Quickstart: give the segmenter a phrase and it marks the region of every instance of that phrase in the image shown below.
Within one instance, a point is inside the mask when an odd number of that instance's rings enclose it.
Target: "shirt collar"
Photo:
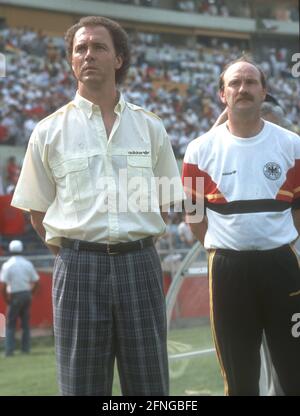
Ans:
[[[99,109],[99,107],[90,101],[80,95],[78,91],[77,90],[75,97],[73,101],[75,105],[76,106],[80,108],[88,117],[90,119],[92,115],[94,110]],[[118,113],[122,113],[125,107],[126,103],[124,97],[122,93],[119,93],[119,98],[118,102],[115,107],[115,112]]]

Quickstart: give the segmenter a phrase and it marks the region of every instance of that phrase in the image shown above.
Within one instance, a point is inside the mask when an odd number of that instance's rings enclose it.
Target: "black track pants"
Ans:
[[[263,328],[265,331],[273,363],[283,390],[286,395],[300,395],[300,337],[296,337],[292,332],[293,322],[293,316],[300,313],[300,273],[297,258],[291,247],[287,245],[273,250],[257,251],[245,251],[241,252],[221,249],[211,251],[209,257],[210,302],[211,308],[211,320],[215,344],[225,383],[225,393],[229,395],[259,395],[260,349]]]

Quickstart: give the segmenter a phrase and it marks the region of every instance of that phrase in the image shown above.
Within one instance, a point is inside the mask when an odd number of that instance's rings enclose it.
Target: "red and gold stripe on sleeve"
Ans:
[[[276,200],[291,202],[296,199],[300,199],[300,160],[298,159],[297,159],[294,166],[288,170],[285,181],[279,190],[276,196]]]
[[[197,178],[203,178],[204,182],[204,196],[209,202],[219,204],[227,202],[225,198],[218,188],[216,183],[212,179],[209,174],[204,171],[200,170],[197,165],[188,163],[183,164],[182,178],[184,186],[184,190],[188,198],[190,198],[195,202],[201,198],[203,198],[203,193],[201,192],[201,188],[197,190]]]

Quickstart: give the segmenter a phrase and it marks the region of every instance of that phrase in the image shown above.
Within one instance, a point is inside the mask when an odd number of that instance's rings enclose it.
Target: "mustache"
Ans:
[[[237,99],[237,101],[244,99],[248,100],[253,101],[253,96],[249,95],[251,94],[245,93],[240,95],[239,95]]]

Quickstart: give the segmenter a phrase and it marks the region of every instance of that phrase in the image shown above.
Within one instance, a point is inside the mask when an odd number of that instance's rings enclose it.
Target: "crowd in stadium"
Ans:
[[[265,4],[265,2],[256,2],[255,7],[253,7],[253,1],[245,0],[175,0],[166,2],[157,0],[98,0],[103,1],[137,6],[161,8],[166,8],[191,13],[195,13],[214,16],[232,17],[255,18],[260,17],[285,21],[298,21],[299,18],[298,9],[289,4],[282,4],[282,2],[272,2],[272,4]]]
[[[158,114],[163,120],[178,158],[182,157],[188,142],[208,130],[222,109],[217,98],[217,81],[223,65],[241,54],[240,44],[234,45],[212,38],[209,45],[199,42],[192,48],[161,43],[158,35],[138,33],[132,35],[132,66],[126,83],[123,88],[126,98],[137,105],[141,105]],[[35,32],[28,29],[5,29],[0,32],[0,52],[6,53],[6,76],[0,79],[0,101],[1,105],[0,122],[0,143],[26,146],[32,130],[38,121],[69,101],[73,97],[75,89],[74,81],[64,54],[63,39],[52,39],[39,32]],[[276,96],[291,122],[297,125],[300,113],[300,86],[296,79],[290,76],[289,52],[286,48],[276,49],[265,48],[263,52],[265,57],[261,65],[268,78],[270,91]]]

